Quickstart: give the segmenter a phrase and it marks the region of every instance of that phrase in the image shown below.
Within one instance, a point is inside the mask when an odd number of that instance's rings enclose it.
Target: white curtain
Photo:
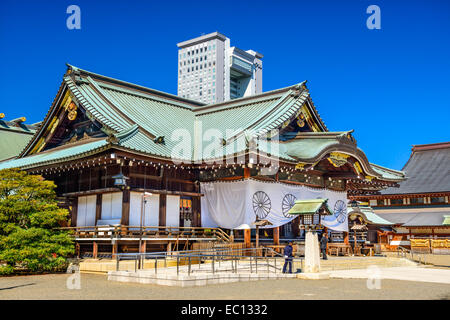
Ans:
[[[159,226],[159,194],[155,194],[145,197],[147,201],[145,205],[145,216],[142,204],[142,200],[143,193],[139,192],[130,192],[130,207],[129,226],[140,226],[141,212],[143,216],[143,221],[142,219],[143,226]]]
[[[77,226],[81,227],[84,226],[95,226],[96,206],[96,195],[92,195],[88,196],[84,196],[78,197],[77,216]]]
[[[166,226],[177,227],[179,227],[180,211],[180,196],[168,195],[167,194],[166,213]]]
[[[346,206],[347,202],[346,192],[340,192],[324,189],[315,189],[303,186],[296,186],[273,182],[264,182],[250,179],[240,181],[201,183],[201,191],[204,195],[201,200],[202,215],[202,227],[220,227],[230,229],[234,229],[246,224],[253,228],[256,217],[270,221],[272,225],[265,228],[271,228],[283,225],[291,221],[296,217],[286,214],[296,200],[324,198],[328,200],[328,204],[334,215],[326,218],[323,224],[333,230],[348,231]]]
[[[104,220],[108,220],[121,219],[122,215],[122,196],[123,198],[122,192],[117,192],[113,193],[106,193],[102,194],[102,206],[101,219]]]

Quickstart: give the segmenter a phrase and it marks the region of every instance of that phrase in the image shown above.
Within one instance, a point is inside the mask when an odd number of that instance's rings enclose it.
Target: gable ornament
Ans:
[[[333,152],[329,155],[328,159],[331,164],[335,167],[340,167],[346,164],[347,163],[347,159],[349,156],[349,155],[337,152]]]

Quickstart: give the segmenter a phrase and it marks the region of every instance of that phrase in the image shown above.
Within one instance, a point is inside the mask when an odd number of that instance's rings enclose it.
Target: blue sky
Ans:
[[[263,90],[267,91],[297,83],[306,79],[315,105],[330,131],[354,130],[358,145],[366,154],[371,162],[400,170],[409,157],[411,145],[450,141],[450,1],[381,1],[377,0],[313,1],[145,1],[141,0],[113,1],[50,0],[44,1],[1,0],[0,5],[0,112],[5,113],[7,120],[26,115],[28,124],[42,120],[55,96],[66,68],[66,62],[91,71],[175,94],[177,82],[177,43],[205,33],[218,31],[231,38],[231,44],[246,50],[251,49],[263,53]],[[75,4],[81,8],[81,30],[70,30],[66,28],[67,6]],[[365,10],[372,3],[381,8],[381,30],[370,30],[365,26],[368,15]]]

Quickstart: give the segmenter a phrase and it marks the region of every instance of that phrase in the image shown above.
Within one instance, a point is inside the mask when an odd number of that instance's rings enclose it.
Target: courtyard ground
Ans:
[[[125,300],[129,299],[188,300],[208,300],[212,299],[231,300],[252,299],[256,300],[317,299],[355,299],[359,300],[372,299],[388,300],[403,299],[450,299],[450,284],[382,279],[380,289],[368,289],[366,279],[301,280],[296,279],[243,282],[197,287],[185,288],[107,281],[107,275],[87,274],[81,273],[81,289],[68,289],[66,284],[69,274],[34,275],[30,276],[4,277],[0,278],[0,299],[8,300],[13,299],[114,299]]]

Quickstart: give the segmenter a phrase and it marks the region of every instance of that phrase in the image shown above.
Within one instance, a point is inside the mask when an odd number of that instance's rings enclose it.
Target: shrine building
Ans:
[[[314,105],[305,82],[256,95],[213,104],[206,104],[94,73],[68,65],[57,94],[41,124],[14,159],[0,162],[0,169],[18,168],[54,181],[60,205],[70,211],[70,226],[74,231],[78,251],[96,254],[100,252],[140,252],[192,247],[192,243],[215,241],[232,242],[234,230],[241,232],[246,246],[250,246],[250,236],[255,220],[265,219],[270,222],[263,229],[270,232],[275,243],[280,242],[280,228],[286,225],[296,226],[294,218],[287,213],[297,199],[326,198],[334,215],[327,228],[346,224],[347,198],[369,197],[371,202],[396,204],[398,198],[406,207],[422,199],[430,210],[437,197],[442,205],[447,206],[449,190],[424,190],[426,197],[416,191],[406,204],[402,186],[399,193],[394,192],[405,176],[404,172],[389,169],[370,163],[363,151],[359,149],[352,130],[336,132],[329,131]],[[366,196],[387,188],[388,193]]]

